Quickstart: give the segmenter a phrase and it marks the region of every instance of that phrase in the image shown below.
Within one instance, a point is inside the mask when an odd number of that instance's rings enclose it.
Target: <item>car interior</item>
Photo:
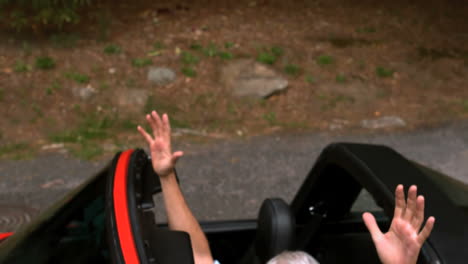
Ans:
[[[370,236],[362,220],[362,208],[356,210],[355,206],[364,193],[373,198],[376,205],[372,210],[381,229],[385,230],[389,227],[394,207],[394,190],[396,185],[401,183],[407,186],[416,183],[423,193],[428,193],[426,215],[436,215],[437,227],[423,246],[418,263],[461,263],[468,258],[467,252],[461,251],[455,246],[468,244],[467,220],[467,200],[455,204],[454,199],[465,199],[467,195],[466,186],[446,180],[443,175],[410,161],[388,147],[364,144],[336,143],[324,149],[295,196],[290,203],[275,197],[265,199],[260,208],[257,219],[201,222],[202,227],[208,238],[214,258],[223,263],[262,263],[285,250],[300,250],[308,252],[321,263],[380,263]],[[0,263],[193,263],[192,247],[187,233],[169,230],[166,223],[159,223],[153,214],[154,202],[153,196],[161,192],[159,181],[145,152],[138,149],[117,153],[111,164],[97,175],[70,193],[31,224],[0,244]]]

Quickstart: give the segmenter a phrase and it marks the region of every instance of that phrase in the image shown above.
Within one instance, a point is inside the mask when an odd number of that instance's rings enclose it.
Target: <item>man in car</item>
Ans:
[[[199,224],[187,204],[177,182],[174,170],[175,165],[178,159],[184,155],[182,151],[172,152],[171,143],[171,129],[168,116],[164,113],[161,117],[154,111],[146,115],[146,119],[153,131],[152,136],[139,125],[138,130],[148,143],[154,171],[159,175],[162,188],[165,207],[169,224],[169,228],[187,232],[190,236],[193,249],[195,264],[214,264],[208,241]],[[417,186],[409,187],[407,200],[405,201],[404,189],[402,185],[398,185],[395,191],[395,210],[390,229],[384,235],[379,228],[373,215],[367,212],[363,214],[363,220],[370,233],[380,259],[385,264],[415,264],[419,255],[421,247],[430,234],[434,226],[435,218],[430,216],[421,231],[421,227],[424,222],[424,197],[417,194]],[[270,260],[269,264],[296,263],[313,264],[315,260],[305,253],[291,252],[286,252]]]

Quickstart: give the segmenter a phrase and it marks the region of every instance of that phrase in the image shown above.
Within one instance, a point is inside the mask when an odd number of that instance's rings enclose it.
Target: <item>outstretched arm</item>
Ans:
[[[149,146],[152,159],[153,170],[159,175],[162,188],[165,206],[170,228],[174,230],[186,231],[190,236],[193,249],[195,264],[212,264],[213,262],[208,242],[198,222],[192,213],[186,202],[177,182],[174,170],[175,164],[179,158],[184,154],[180,151],[172,153],[171,146],[171,130],[169,120],[167,114],[163,114],[162,120],[157,112],[153,111],[152,113],[147,115],[146,118],[153,131],[153,137],[149,134],[139,125],[138,130],[146,140]]]
[[[406,202],[402,185],[398,185],[395,191],[395,207],[394,216],[389,231],[383,234],[379,228],[373,215],[367,212],[363,214],[363,219],[366,226],[370,232],[378,254],[381,261],[385,264],[416,264],[420,251],[421,247],[432,231],[435,221],[434,217],[430,216],[421,231],[421,227],[424,221],[424,197],[421,195],[417,196],[417,187],[414,185],[409,188],[407,200]]]

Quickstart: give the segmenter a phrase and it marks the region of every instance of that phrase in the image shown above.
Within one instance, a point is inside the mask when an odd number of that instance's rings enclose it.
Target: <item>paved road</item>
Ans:
[[[386,134],[352,135],[305,134],[297,135],[279,135],[253,138],[243,141],[227,141],[201,145],[179,145],[178,148],[186,150],[186,156],[180,160],[178,167],[179,176],[188,201],[200,219],[210,219],[242,218],[255,216],[262,200],[267,197],[277,196],[290,200],[307,174],[322,149],[331,142],[342,141],[384,144],[392,147],[409,158],[444,172],[468,184],[468,121],[433,129],[410,132]],[[26,205],[40,210],[48,206],[69,190],[106,165],[107,161],[95,162],[80,161],[62,154],[44,154],[36,159],[21,161],[0,161],[0,204]]]

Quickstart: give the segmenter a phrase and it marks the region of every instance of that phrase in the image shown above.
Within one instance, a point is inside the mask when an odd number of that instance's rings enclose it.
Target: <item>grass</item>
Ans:
[[[390,69],[381,66],[377,66],[379,67],[376,67],[376,72],[377,76],[383,78],[392,77],[394,73],[394,70]]]
[[[47,95],[51,95],[57,91],[62,89],[62,85],[60,81],[56,80],[54,80],[50,85],[46,87],[46,93]]]
[[[201,51],[203,50],[203,46],[201,44],[197,43],[194,43],[190,45],[190,49],[196,51]]]
[[[24,61],[18,60],[15,64],[13,68],[14,71],[19,73],[23,72],[27,72],[27,71],[31,70],[31,69],[30,65],[26,64]]]
[[[35,63],[35,67],[42,70],[47,70],[55,68],[56,64],[55,60],[53,58],[46,56],[39,56],[41,57],[37,57]]]
[[[25,156],[21,154],[23,153],[21,152],[30,151],[31,149],[27,143],[21,142],[23,143],[14,143],[1,146],[0,147],[0,157],[4,157],[8,156],[9,157],[13,155],[13,159],[20,159]]]
[[[35,103],[32,103],[31,108],[32,106],[32,110],[36,113],[37,117],[43,117],[43,112],[41,108]]]
[[[273,53],[265,51],[259,53],[256,60],[261,63],[265,64],[272,65],[276,62],[277,58]]]
[[[305,81],[310,84],[314,84],[316,83],[316,79],[313,75],[309,74],[305,76]]]
[[[100,80],[102,81],[99,81],[98,89],[103,91],[108,89],[110,86],[108,82],[104,80]]]
[[[196,71],[193,67],[188,66],[181,68],[181,73],[187,77],[192,78],[196,77],[197,76],[197,72]]]
[[[110,55],[114,54],[118,54],[122,52],[122,48],[119,45],[115,44],[110,44],[106,46],[105,46],[103,50],[104,52],[105,53]]]
[[[216,45],[212,43],[210,44],[205,48],[202,51],[205,56],[212,57],[216,56],[218,54],[218,50]]]
[[[90,160],[103,154],[105,152],[99,144],[86,142],[72,149],[71,152],[74,156],[79,158],[81,159]]]
[[[317,57],[316,61],[318,65],[323,66],[333,64],[335,60],[334,59],[332,56],[328,55],[321,55]]]
[[[461,105],[464,112],[468,112],[468,101],[467,99],[463,99],[462,101],[461,99]]]
[[[271,53],[277,57],[279,57],[283,55],[284,53],[284,49],[281,47],[277,46],[273,46],[271,49]]]
[[[226,60],[230,60],[234,58],[234,56],[231,52],[225,51],[221,51],[223,52],[219,52],[218,55],[221,59]]]
[[[49,137],[53,142],[76,143],[82,143],[84,144],[88,141],[98,139],[105,139],[109,137],[108,130],[114,126],[115,120],[110,118],[106,116],[102,117],[96,114],[92,114],[83,120],[75,129],[67,130],[62,131],[53,135]]]
[[[347,82],[346,76],[343,74],[338,74],[335,79],[337,83],[343,84]]]
[[[153,49],[158,50],[160,50],[165,49],[165,45],[160,41],[158,41],[153,44]]]
[[[89,82],[90,81],[90,77],[87,75],[76,72],[67,72],[66,74],[65,72],[65,77],[74,81],[80,84],[85,84]]]
[[[276,113],[272,111],[268,112],[263,115],[263,119],[271,126],[273,126],[277,124],[277,122]]]
[[[264,64],[272,65],[277,61],[278,57],[282,56],[284,53],[284,49],[281,47],[277,46],[273,46],[272,48],[259,52],[257,56],[257,61]]]
[[[132,65],[135,67],[143,67],[147,66],[152,65],[153,62],[152,61],[150,58],[136,58],[132,60]]]
[[[293,64],[287,64],[284,68],[284,72],[289,75],[292,76],[296,76],[300,75],[301,71],[301,68],[297,65]]]
[[[366,27],[361,27],[356,29],[356,32],[359,33],[375,33],[377,31],[375,27],[368,26]]]
[[[198,64],[200,60],[201,59],[197,56],[189,52],[185,51],[181,53],[181,59],[182,63],[187,65],[194,64]]]
[[[224,46],[226,49],[230,49],[234,47],[235,45],[235,43],[231,42],[226,42],[224,45]]]

